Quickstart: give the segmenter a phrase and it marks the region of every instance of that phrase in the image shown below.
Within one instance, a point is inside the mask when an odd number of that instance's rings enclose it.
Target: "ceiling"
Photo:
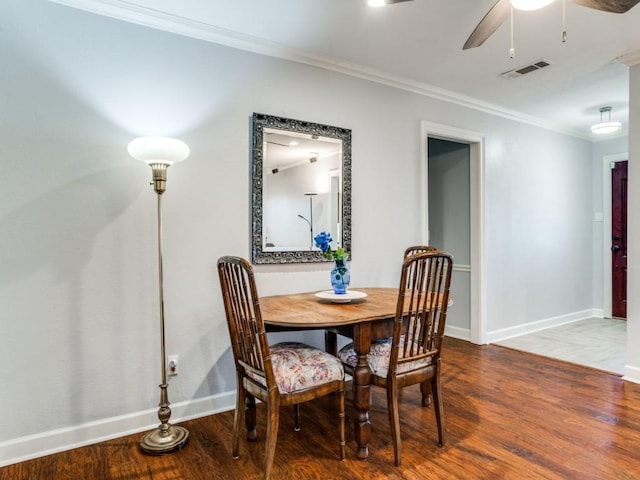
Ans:
[[[625,14],[606,13],[566,2],[568,42],[561,43],[562,19],[562,0],[558,0],[541,10],[529,12],[515,11],[514,20],[515,59],[509,58],[510,22],[505,23],[480,47],[463,51],[461,46],[496,0],[415,0],[379,8],[368,7],[362,0],[186,0],[50,0],[58,3],[234,47],[323,67],[464,104],[585,138],[593,138],[588,127],[600,119],[599,107],[613,106],[612,119],[623,122],[622,135],[626,133],[628,114],[628,68],[617,59],[636,59],[640,52],[640,5]],[[544,59],[549,67],[512,79],[503,78],[500,74]]]

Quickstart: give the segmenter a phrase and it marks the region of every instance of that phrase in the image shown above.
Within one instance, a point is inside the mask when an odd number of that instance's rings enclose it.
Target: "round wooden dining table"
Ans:
[[[353,405],[356,413],[354,431],[357,447],[356,456],[364,460],[368,455],[368,446],[371,435],[371,423],[369,418],[371,391],[371,372],[366,358],[373,340],[393,335],[393,322],[395,318],[398,298],[397,288],[358,288],[354,291],[365,293],[366,297],[338,304],[330,299],[317,298],[316,292],[260,297],[260,309],[267,331],[282,331],[308,329],[322,329],[326,331],[326,347],[329,352],[336,354],[336,334],[344,335],[353,339],[354,347],[359,359],[353,375],[354,388]]]

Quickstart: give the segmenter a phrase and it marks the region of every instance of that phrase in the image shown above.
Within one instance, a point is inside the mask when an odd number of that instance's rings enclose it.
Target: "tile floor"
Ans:
[[[605,318],[592,318],[508,339],[495,344],[550,357],[555,358],[621,375],[624,371],[626,348],[626,321],[622,320]]]

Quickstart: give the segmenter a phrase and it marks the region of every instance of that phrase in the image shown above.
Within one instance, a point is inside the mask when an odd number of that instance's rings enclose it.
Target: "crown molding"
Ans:
[[[590,141],[593,140],[590,135],[568,128],[563,125],[502,107],[491,103],[411,79],[344,60],[324,55],[319,55],[296,49],[271,41],[233,31],[202,22],[146,7],[142,7],[126,0],[48,0],[51,2],[124,21],[242,50],[313,66],[378,83],[515,121]]]
[[[636,50],[638,51],[628,53],[617,58],[617,61],[627,66],[628,67],[632,67],[640,64],[640,50]]]

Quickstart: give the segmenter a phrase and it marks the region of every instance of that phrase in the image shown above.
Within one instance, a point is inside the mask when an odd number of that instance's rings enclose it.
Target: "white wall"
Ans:
[[[189,160],[170,168],[165,204],[165,296],[168,354],[180,354],[180,375],[171,380],[169,392],[175,420],[230,406],[233,402],[234,374],[215,265],[221,254],[249,255],[249,124],[254,111],[353,129],[353,286],[397,286],[400,256],[407,245],[420,242],[420,120],[486,133],[487,327],[493,331],[593,308],[591,143],[441,101],[335,73],[207,43],[101,17],[40,0],[6,0],[0,3],[1,74],[0,183],[0,349],[5,359],[0,392],[0,464],[50,451],[154,426],[160,376],[156,271],[155,196],[150,185],[150,168],[128,157],[125,145],[135,136],[151,134],[177,136],[193,149]],[[329,283],[329,264],[256,267],[261,295],[324,289]],[[307,334],[304,338],[319,343],[319,334]]]
[[[521,125],[505,126],[487,136],[486,204],[487,288],[487,318],[493,342],[518,331],[517,325],[558,317],[572,318],[591,314],[592,302],[592,179],[590,145],[584,142]]]

